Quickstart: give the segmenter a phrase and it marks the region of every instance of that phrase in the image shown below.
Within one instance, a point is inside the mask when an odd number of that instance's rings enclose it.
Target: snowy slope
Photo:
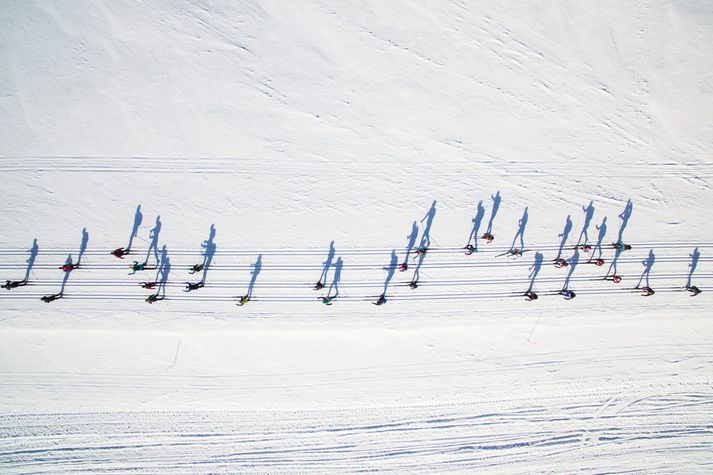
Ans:
[[[713,342],[710,303],[713,276],[711,231],[713,114],[713,8],[705,1],[584,4],[580,2],[169,2],[5,2],[0,2],[0,169],[7,185],[1,188],[0,279],[21,279],[33,238],[40,248],[29,286],[0,294],[0,467],[7,472],[82,470],[215,471],[501,470],[514,472],[639,470],[693,472],[710,470]],[[595,225],[609,219],[604,245],[614,242],[629,198],[634,208],[623,237],[635,247],[620,257],[621,285],[601,280],[615,251],[605,248],[606,266],[578,265],[570,284],[579,294],[572,302],[552,294],[561,288],[568,271],[551,266],[568,214],[573,224],[564,256],[570,258],[585,220],[582,207],[594,201],[589,240],[597,240]],[[172,266],[166,301],[147,306],[139,284],[153,273],[128,276],[127,264],[107,254],[127,242],[137,204],[144,214],[134,246],[143,259],[157,214]],[[369,304],[381,293],[392,248],[402,263],[413,221],[418,225],[436,199],[436,213],[418,290],[406,287],[414,271],[395,272],[384,307]],[[344,262],[340,296],[331,307],[320,305],[313,290],[331,241]],[[494,222],[495,241],[468,257],[462,254],[479,200],[485,208],[484,231],[498,190],[503,200]],[[215,224],[217,252],[204,289],[182,293],[211,225]],[[90,238],[81,268],[71,273],[63,300],[45,305],[38,297],[56,292],[64,275],[58,268],[71,252],[75,260],[85,226]],[[526,206],[529,216],[524,238],[528,252],[517,260],[496,256],[509,248]],[[656,254],[649,299],[628,291],[638,280],[650,249]],[[541,298],[533,303],[508,294],[525,292],[536,250],[546,259],[534,284]],[[245,293],[257,255],[262,255],[254,302],[238,309],[234,297]],[[702,253],[692,281],[705,292],[693,299],[682,291],[695,247]]]

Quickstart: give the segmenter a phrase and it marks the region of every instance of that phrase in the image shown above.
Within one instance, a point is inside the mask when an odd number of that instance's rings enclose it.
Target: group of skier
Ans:
[[[568,248],[574,251],[569,259],[562,256],[572,225],[571,217],[567,216],[563,232],[557,235],[560,240],[558,252],[552,262],[555,267],[568,270],[562,289],[557,293],[567,300],[575,299],[576,293],[568,286],[580,259],[580,253],[589,254],[588,263],[600,267],[604,265],[603,249],[608,247],[614,251],[609,267],[603,279],[619,284],[623,277],[617,273],[617,264],[622,253],[631,250],[632,246],[623,242],[623,234],[632,213],[633,207],[630,199],[619,217],[621,221],[616,241],[607,246],[603,244],[607,231],[607,217],[603,218],[600,224],[595,226],[598,232],[596,244],[589,243],[588,229],[593,218],[595,210],[592,202],[582,208],[584,215],[584,223],[576,244]],[[429,210],[420,222],[423,227],[419,235],[419,224],[414,220],[407,242],[404,259],[399,265],[396,252],[392,251],[390,265],[384,268],[387,272],[383,290],[372,303],[378,306],[384,305],[388,299],[387,289],[396,269],[400,272],[409,271],[411,259],[415,263],[412,277],[408,285],[412,290],[419,287],[420,271],[432,243],[431,230],[436,213],[436,200]],[[150,232],[144,261],[134,260],[129,267],[131,275],[141,272],[156,270],[154,280],[139,282],[142,288],[156,291],[144,299],[151,304],[166,298],[166,287],[171,269],[170,257],[164,244],[159,252],[159,241],[162,224],[158,215]],[[494,242],[493,225],[502,200],[499,192],[491,196],[492,206],[487,228],[481,235],[480,228],[485,212],[482,200],[478,203],[471,230],[464,248],[465,255],[469,256],[479,251],[479,238],[487,244]],[[324,289],[328,283],[329,273],[333,270],[332,280],[325,294],[319,297],[322,304],[331,305],[339,296],[339,285],[343,264],[342,257],[335,258],[334,240],[332,241],[319,278],[312,288],[317,291]],[[190,267],[189,274],[202,274],[198,282],[185,282],[184,292],[191,292],[205,287],[207,275],[216,251],[215,238],[215,226],[211,225],[209,237],[201,243],[203,261]],[[63,298],[65,285],[71,273],[81,267],[82,258],[86,250],[89,236],[85,227],[82,231],[82,239],[77,261],[74,263],[71,253],[59,268],[65,273],[59,292],[41,297],[45,303]],[[509,250],[502,254],[512,257],[520,257],[526,252],[524,235],[528,219],[528,209],[526,206]],[[119,259],[132,255],[132,246],[143,220],[140,204],[136,210],[132,229],[127,246],[114,249],[110,254]],[[644,270],[635,288],[646,297],[655,294],[648,281],[655,259],[653,248],[643,262]],[[31,270],[38,253],[38,247],[36,239],[31,249],[25,276],[21,280],[7,281],[2,287],[9,290],[28,285]],[[534,290],[535,281],[543,262],[543,255],[536,251],[530,275],[530,284],[524,295],[527,301],[537,300],[539,296]],[[251,301],[255,283],[262,266],[260,255],[251,266],[251,279],[246,294],[238,297],[237,305],[242,306]],[[684,289],[693,296],[700,294],[701,290],[690,282],[697,265],[700,254],[697,247],[693,254],[688,279]]]

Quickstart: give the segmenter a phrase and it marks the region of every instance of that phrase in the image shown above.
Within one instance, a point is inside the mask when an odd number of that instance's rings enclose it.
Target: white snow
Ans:
[[[0,472],[13,473],[70,471],[257,472],[453,471],[540,472],[710,472],[713,443],[713,322],[711,316],[713,164],[713,5],[703,0],[668,2],[422,2],[146,1],[51,2],[3,0],[0,6],[0,191],[0,279],[21,279],[33,238],[40,247],[29,286],[0,292]],[[608,217],[605,245],[615,241],[624,205],[631,198],[634,210],[623,237],[635,247],[620,256],[621,285],[602,280],[614,251],[605,249],[605,266],[586,265],[584,252],[570,284],[578,297],[566,302],[558,294],[568,270],[552,266],[567,215],[574,222],[564,257],[571,257],[590,200],[596,209],[588,234],[596,241],[595,224]],[[422,219],[435,199],[437,209],[418,290],[408,289],[416,262],[393,276],[385,306],[370,305],[381,292],[392,248],[401,263],[412,223]],[[127,276],[131,258],[143,259],[157,214],[172,266],[166,300],[149,306],[139,282],[153,277],[153,271]],[[326,307],[313,289],[331,240],[344,262],[339,298]],[[462,254],[479,200],[485,206],[484,231],[496,190],[503,198],[493,229],[496,239],[469,257]],[[217,252],[204,289],[182,293],[190,266],[198,261],[211,224],[215,224]],[[76,259],[84,227],[90,239],[81,267],[70,274],[64,299],[46,305],[38,297],[58,291],[67,254]],[[524,237],[528,252],[517,260],[496,256],[509,248],[525,206],[530,214]],[[127,243],[136,205],[142,204],[143,219],[132,255],[120,262],[108,252]],[[655,254],[650,298],[631,292],[651,248]],[[532,302],[507,294],[525,292],[535,251],[546,259],[534,285],[541,298]],[[252,301],[239,309],[234,298],[245,293],[257,255],[263,255]],[[683,292],[694,248],[702,253],[692,282],[704,291],[694,298]]]

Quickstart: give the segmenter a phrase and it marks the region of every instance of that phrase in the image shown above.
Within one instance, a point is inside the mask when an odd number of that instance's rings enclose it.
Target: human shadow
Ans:
[[[537,277],[541,269],[543,261],[543,254],[539,251],[535,253],[533,264],[529,269],[530,271],[530,281],[529,286],[525,294],[530,300],[537,299],[536,294],[533,293],[534,284]],[[534,299],[530,297],[534,295]]]
[[[398,263],[398,259],[395,250],[392,250],[391,254],[391,258],[389,266],[383,269],[387,271],[387,275],[384,283],[383,290],[376,302],[372,303],[376,305],[381,305],[386,303],[386,296],[389,284],[393,277]]]
[[[341,257],[338,257],[335,266],[334,274],[333,279],[327,292],[327,299],[332,300],[338,297],[339,293],[339,284],[341,277],[343,262]]]
[[[577,242],[577,246],[580,246],[580,244],[584,247],[586,247],[588,242],[588,230],[595,211],[595,209],[593,205],[593,201],[590,201],[589,205],[586,207],[583,206],[582,209],[585,214],[585,218],[581,233],[579,237]],[[584,242],[582,242],[582,238],[584,238]]]
[[[47,303],[51,302],[55,300],[63,298],[66,285],[71,271],[77,267],[77,264],[73,264],[72,256],[73,255],[69,254],[64,265],[60,268],[63,270],[64,274],[60,289],[58,293],[45,296],[41,297],[41,300]]]
[[[633,205],[630,199],[629,199],[623,211],[619,216],[622,221],[619,230],[616,244],[623,244],[623,234],[627,226],[633,210]]]
[[[566,292],[569,288],[570,281],[573,274],[579,262],[579,250],[575,248],[573,256],[569,259],[568,263],[569,267],[569,271],[566,278],[561,292]]]
[[[471,254],[477,251],[477,246],[478,232],[482,222],[484,216],[485,210],[483,206],[483,202],[484,201],[480,200],[477,206],[476,216],[472,220],[473,224],[465,249],[467,250],[466,254]]]
[[[557,236],[561,238],[559,247],[557,257],[556,255],[555,261],[559,261],[565,245],[571,231],[573,224],[571,219],[571,215],[567,215],[566,222],[562,233]]]
[[[6,283],[0,287],[10,290],[19,287],[27,285],[29,281],[30,274],[38,253],[38,247],[37,240],[35,237],[32,247],[28,251],[29,255],[27,263],[26,271],[22,280],[6,280]]]
[[[408,286],[412,289],[416,289],[418,287],[418,283],[420,279],[420,270],[425,258],[426,254],[425,252],[418,254],[418,260],[414,270],[414,273],[411,281]]]
[[[137,236],[139,228],[141,224],[143,219],[143,215],[141,211],[141,205],[139,204],[136,209],[135,213],[133,226],[128,243],[125,249],[127,255],[130,251],[133,243],[133,239]]]
[[[590,262],[594,260],[598,261],[602,259],[602,247],[603,241],[607,231],[607,227],[606,223],[607,221],[607,217],[604,217],[601,224],[595,226],[598,232],[597,242],[595,246],[591,257]],[[595,260],[594,254],[598,252],[596,259]]]
[[[497,214],[501,201],[500,191],[497,191],[495,196],[491,195],[491,198],[493,202],[491,213],[489,220],[488,225],[486,232],[483,236],[489,242],[493,240],[494,238],[492,234],[492,229],[494,220]]]
[[[329,245],[329,249],[328,254],[326,259],[323,263],[323,268],[320,276],[317,283],[313,287],[314,290],[320,290],[325,286],[328,275],[329,268],[332,266],[332,262],[334,258],[335,252],[334,244],[334,240],[332,240]]]
[[[515,254],[515,251],[519,251],[520,255],[524,250],[524,234],[525,230],[528,220],[528,207],[526,206],[522,216],[518,222],[518,229],[513,240],[509,253]],[[516,249],[516,242],[519,237],[520,243],[520,247]]]
[[[203,259],[202,263],[194,265],[189,272],[193,274],[203,271],[202,277],[197,288],[204,286],[212,260],[216,251],[216,245],[214,241],[216,233],[214,224],[211,224],[209,235],[209,238],[201,243]],[[195,284],[188,284],[190,288],[195,286]]]
[[[696,269],[700,255],[698,248],[695,248],[692,254],[688,255],[691,257],[691,262],[688,267],[690,268],[687,280],[686,288],[691,288],[692,276]]]
[[[610,266],[605,276],[605,280],[611,280],[616,283],[618,283],[621,281],[621,277],[617,273],[617,266],[618,260],[622,253],[624,251],[622,247],[616,247],[614,256],[610,264]]]
[[[141,205],[139,204],[136,209],[134,218],[134,222],[127,246],[125,247],[119,247],[110,253],[116,257],[123,259],[123,256],[130,254],[133,240],[138,234],[138,230],[142,222],[143,218],[141,211]]]
[[[644,270],[635,288],[639,289],[643,281],[645,281],[645,286],[650,288],[649,281],[650,273],[653,265],[655,261],[655,256],[652,248],[646,259],[642,261],[642,265],[644,266]]]
[[[156,217],[155,226],[151,230],[149,234],[149,245],[144,263],[142,263],[146,266],[152,253],[152,251],[156,262],[157,267],[159,263],[158,247],[159,237],[162,225],[160,215]]]
[[[251,269],[251,279],[249,283],[247,292],[244,296],[240,297],[240,300],[237,305],[241,306],[250,301],[251,301],[254,288],[257,278],[261,271],[262,263],[262,255],[260,254],[257,259],[255,263],[250,264]]]
[[[143,288],[154,288],[157,283],[158,285],[154,294],[149,295],[146,300],[149,303],[153,303],[159,300],[165,299],[166,293],[166,287],[171,269],[170,259],[167,252],[166,245],[162,245],[161,257],[156,276],[155,281],[150,283],[142,283]]]
[[[407,237],[408,241],[407,244],[405,257],[403,263],[399,267],[399,271],[406,271],[408,268],[408,260],[410,256],[414,246],[419,233],[419,229],[417,221],[413,221],[411,233]]]
[[[418,248],[419,250],[426,251],[430,247],[431,241],[430,233],[434,218],[436,214],[436,205],[438,201],[434,200],[429,210],[421,221],[422,225],[425,220],[425,223]]]
[[[76,267],[80,267],[82,259],[86,251],[88,243],[89,238],[89,234],[84,227],[82,231],[82,239],[77,260]]]

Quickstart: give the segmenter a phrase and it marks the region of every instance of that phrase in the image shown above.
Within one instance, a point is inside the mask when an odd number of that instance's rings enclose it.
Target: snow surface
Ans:
[[[713,165],[713,4],[704,0],[621,2],[420,2],[142,1],[57,2],[1,0],[0,11],[0,199],[0,279],[21,279],[33,238],[40,248],[29,286],[0,293],[0,472],[13,473],[70,471],[261,472],[443,471],[552,472],[710,472],[713,468],[713,324],[711,316]],[[570,258],[584,221],[582,207],[594,201],[590,241],[603,217],[609,218],[605,245],[615,241],[622,211],[630,198],[634,209],[623,238],[635,247],[620,256],[621,285],[602,280],[614,250],[605,250],[606,266],[585,265],[583,252],[570,284],[578,298],[565,302],[558,294],[568,270],[552,266],[567,215],[574,222],[564,257]],[[166,244],[172,267],[166,300],[149,306],[138,283],[154,273],[128,274],[127,265],[108,252],[126,244],[138,203],[144,215],[134,247],[142,259],[156,215],[161,217],[160,245]],[[416,263],[392,279],[385,306],[370,305],[381,292],[392,248],[402,263],[412,223],[422,219],[436,199],[436,213],[418,290],[406,287]],[[321,306],[313,289],[331,241],[344,262],[339,299]],[[494,223],[495,241],[467,258],[462,252],[480,199],[485,207],[484,231],[497,190],[503,199]],[[212,225],[218,250],[204,288],[188,294],[181,292]],[[82,266],[70,274],[64,299],[45,305],[38,297],[57,292],[68,252],[76,259],[84,227],[90,235]],[[645,299],[632,291],[651,248],[656,256],[650,284],[658,293]],[[522,258],[494,257],[509,248],[525,206],[529,214]],[[541,298],[533,303],[509,294],[525,292],[536,250],[546,259],[534,285]],[[263,256],[252,303],[238,309],[234,298],[245,293],[257,255]],[[683,291],[695,247],[701,254],[692,282],[705,291],[694,299]]]

